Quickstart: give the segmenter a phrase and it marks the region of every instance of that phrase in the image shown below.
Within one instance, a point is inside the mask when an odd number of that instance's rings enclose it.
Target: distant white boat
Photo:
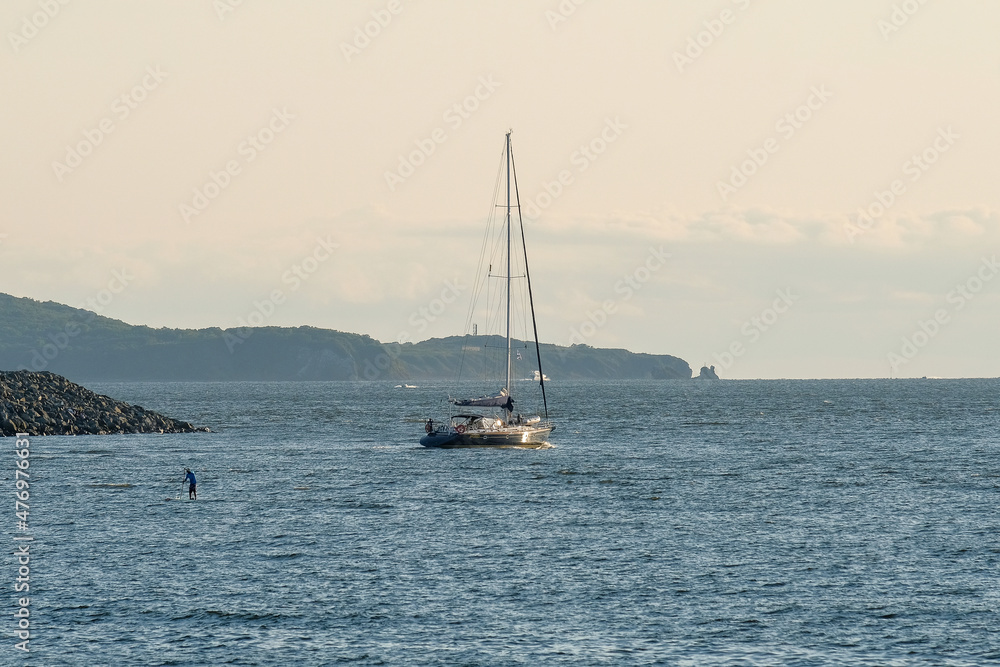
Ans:
[[[394,389],[395,388],[403,388],[410,389],[417,388],[419,387],[415,385],[404,384],[400,385],[395,385]]]
[[[541,382],[543,379],[546,383],[550,381],[550,378],[546,375],[541,373],[537,370],[534,370],[532,378],[525,378],[528,380],[536,382]]]

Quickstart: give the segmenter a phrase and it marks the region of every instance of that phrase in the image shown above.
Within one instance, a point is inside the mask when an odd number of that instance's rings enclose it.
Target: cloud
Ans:
[[[920,251],[928,246],[965,244],[1000,241],[1000,211],[977,207],[968,209],[945,210],[921,215],[903,212],[887,213],[865,226],[859,225],[857,215],[838,212],[803,214],[767,209],[727,209],[691,215],[665,209],[582,217],[546,217],[533,223],[547,239],[572,236],[588,239],[604,238],[613,244],[641,240],[688,244],[745,244],[753,246],[790,246],[853,247],[860,251]]]

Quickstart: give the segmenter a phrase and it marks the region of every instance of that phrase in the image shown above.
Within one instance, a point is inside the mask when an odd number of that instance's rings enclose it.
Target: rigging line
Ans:
[[[527,281],[529,299],[538,365],[539,375],[539,383],[541,387],[545,417],[548,420],[547,403],[544,381],[544,374],[540,357],[540,347],[538,341],[537,326],[530,283],[530,274],[528,270],[527,250],[524,235],[524,230],[523,219],[520,206],[516,175],[516,168],[513,169],[515,194],[518,206],[517,208],[523,246],[525,265],[525,273]],[[511,151],[511,161],[513,166],[512,148]]]
[[[475,310],[478,304],[482,303],[484,290],[486,294],[486,300],[487,318],[492,303],[493,279],[499,277],[491,271],[494,265],[490,264],[490,271],[486,273],[481,271],[482,266],[486,264],[484,248],[484,256],[480,259],[476,285],[473,296],[473,301],[470,305],[469,320],[466,325],[467,331],[471,326],[471,321],[475,316]],[[489,253],[491,261],[497,257],[497,247],[500,241],[499,232],[503,230],[494,215],[489,221],[487,235],[483,242],[487,244],[493,239],[493,246]],[[488,318],[486,332],[493,331],[493,324]],[[493,233],[497,233],[497,239],[492,238]],[[493,193],[498,196],[498,189]]]
[[[504,150],[499,163],[498,163],[490,209],[487,216],[487,224],[484,233],[478,260],[476,273],[470,298],[470,303],[464,330],[463,342],[458,371],[458,378],[462,378],[466,354],[466,348],[475,315],[475,309],[488,278],[482,275],[481,269],[484,264],[495,212],[493,204],[497,199],[500,187],[502,171]]]
[[[477,272],[475,276],[473,288],[473,297],[471,301],[466,326],[467,332],[471,327],[471,323],[474,317],[476,304],[484,283],[488,277],[482,274],[481,269],[485,264],[485,260],[490,243],[491,232],[495,224],[495,214],[492,203],[496,201],[499,194],[502,176],[503,154],[497,168],[491,202],[491,206],[486,219],[487,223],[478,259]]]

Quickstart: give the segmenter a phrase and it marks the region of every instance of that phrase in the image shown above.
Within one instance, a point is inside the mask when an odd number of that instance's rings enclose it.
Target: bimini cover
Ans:
[[[496,396],[489,396],[472,399],[451,399],[452,403],[458,406],[495,407],[503,408],[509,412],[513,412],[513,399],[508,395],[503,394]]]

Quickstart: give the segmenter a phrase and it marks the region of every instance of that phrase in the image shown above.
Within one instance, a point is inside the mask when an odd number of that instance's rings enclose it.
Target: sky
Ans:
[[[709,363],[724,378],[998,377],[1000,190],[997,186],[1000,90],[1000,3],[965,0],[724,0],[354,1],[172,0],[124,1],[6,0],[0,7],[0,125],[0,292],[93,309],[111,318],[157,327],[314,326],[367,334],[384,342],[462,334],[504,134],[511,131],[542,342],[588,345],[679,356],[696,368]]]

